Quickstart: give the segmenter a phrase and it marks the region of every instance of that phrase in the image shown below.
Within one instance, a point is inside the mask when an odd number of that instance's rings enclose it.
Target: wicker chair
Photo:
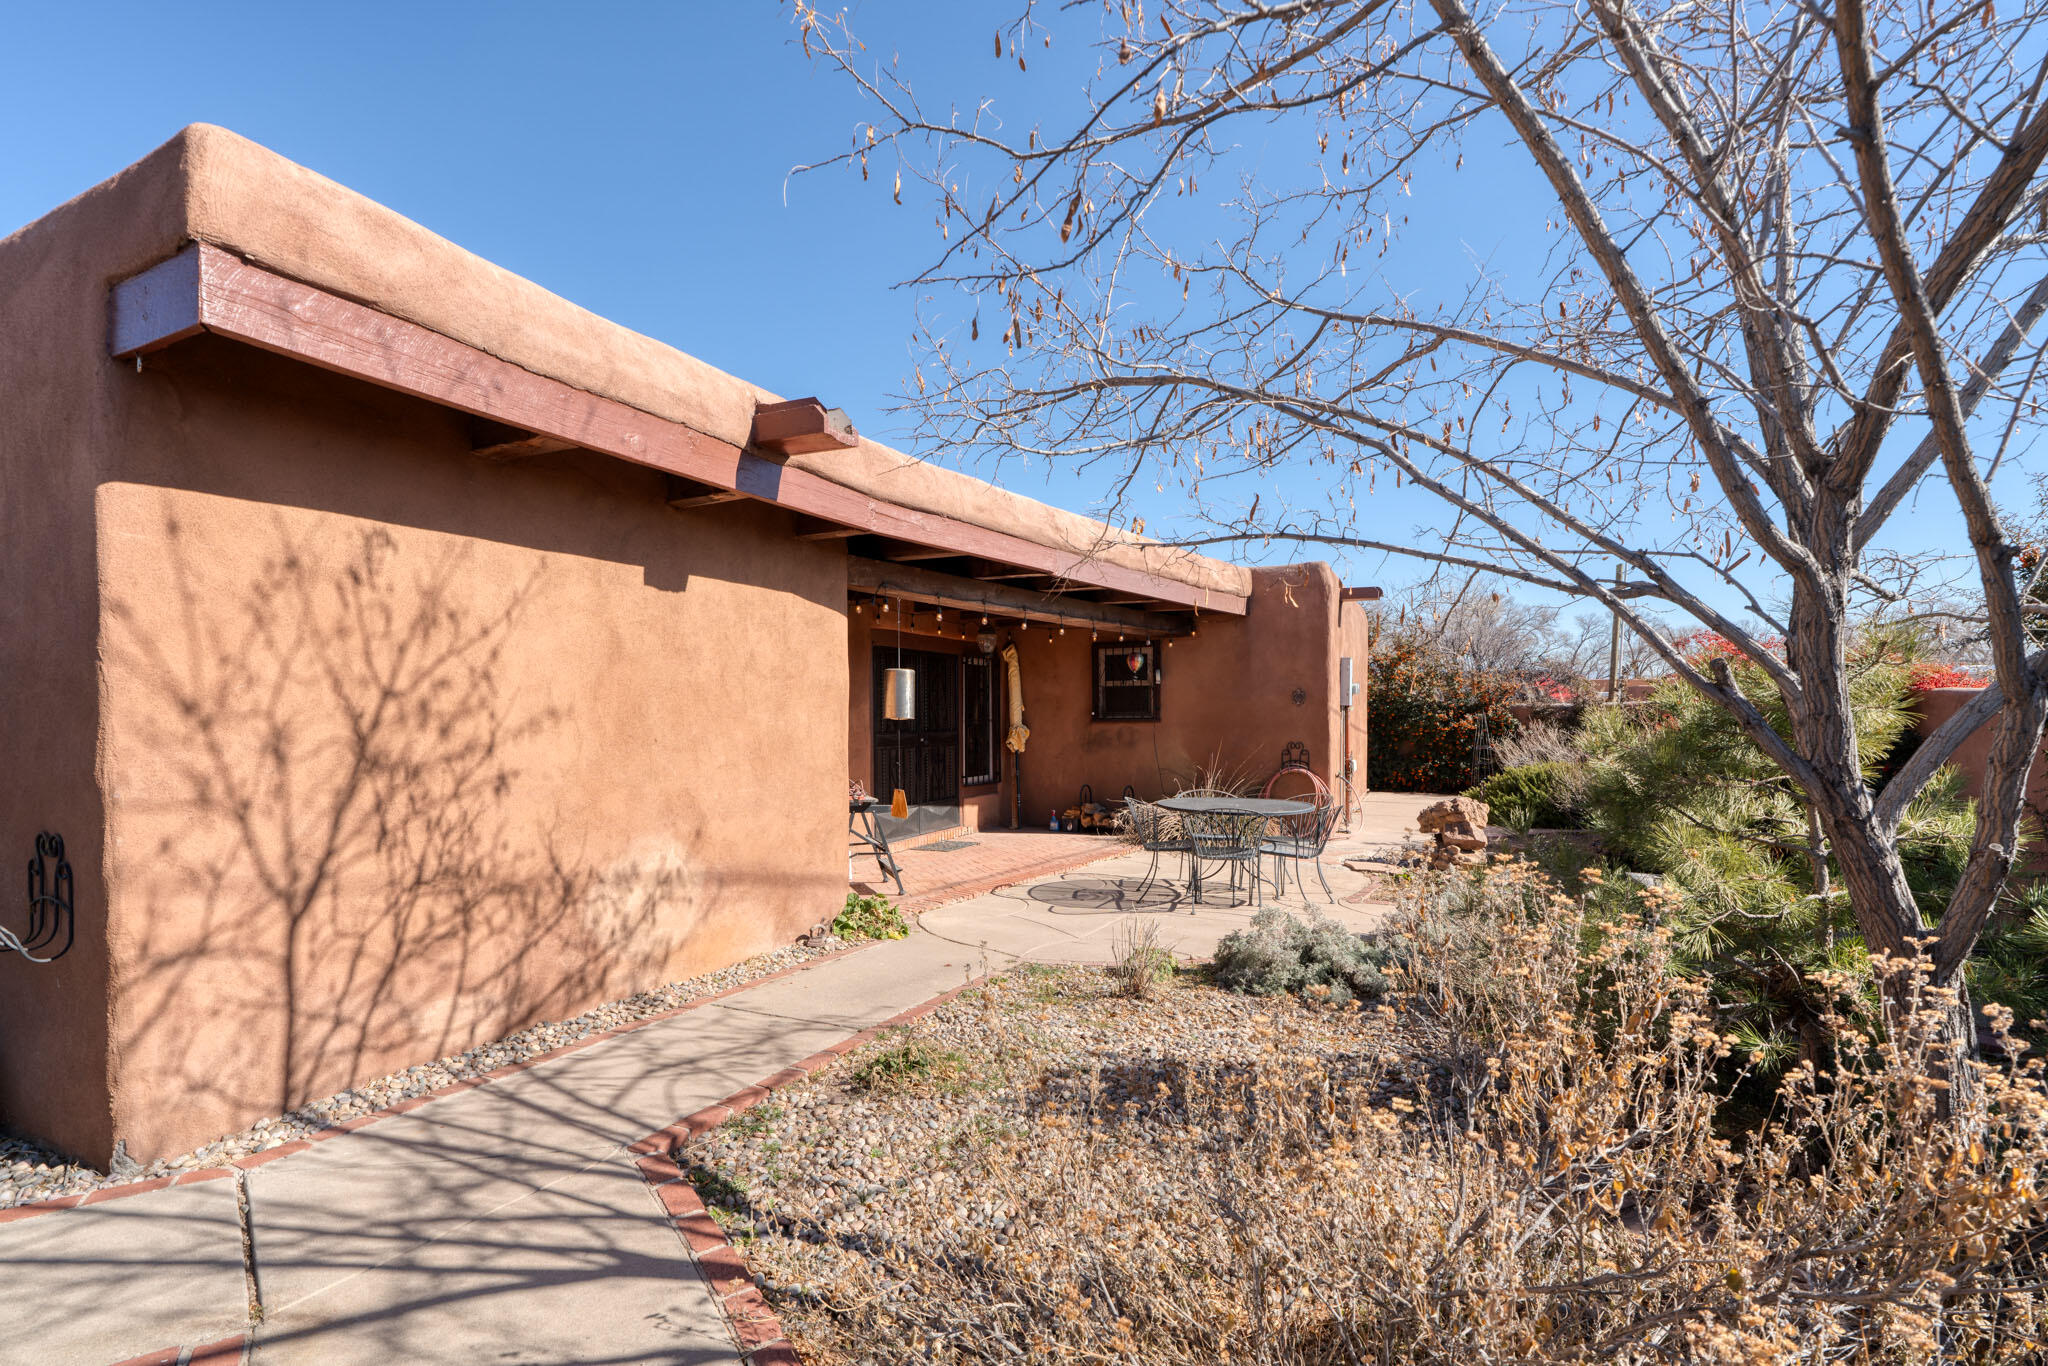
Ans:
[[[1182,821],[1191,845],[1193,902],[1199,904],[1201,897],[1203,862],[1225,862],[1231,867],[1231,889],[1236,888],[1241,870],[1248,871],[1254,904],[1260,904],[1263,884],[1261,864],[1266,818],[1243,812],[1217,811],[1186,814]]]
[[[1308,815],[1281,818],[1261,844],[1261,853],[1274,859],[1274,883],[1277,894],[1284,894],[1286,865],[1291,862],[1295,868],[1295,880],[1305,899],[1307,895],[1300,871],[1302,864],[1312,862],[1324,891],[1333,905],[1335,898],[1324,874],[1320,859],[1339,817],[1340,809],[1334,802],[1326,802]]]

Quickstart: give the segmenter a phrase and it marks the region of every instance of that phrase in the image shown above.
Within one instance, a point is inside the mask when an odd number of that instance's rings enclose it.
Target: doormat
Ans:
[[[915,852],[949,852],[971,847],[977,847],[980,842],[950,838],[918,846],[905,850],[906,853]]]

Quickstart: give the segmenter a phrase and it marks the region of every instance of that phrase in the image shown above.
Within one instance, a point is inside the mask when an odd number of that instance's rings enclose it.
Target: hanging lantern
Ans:
[[[1130,651],[1126,657],[1127,668],[1134,677],[1141,672],[1144,662],[1144,655],[1138,651]]]
[[[915,670],[899,667],[885,670],[884,679],[885,718],[891,720],[915,720]]]

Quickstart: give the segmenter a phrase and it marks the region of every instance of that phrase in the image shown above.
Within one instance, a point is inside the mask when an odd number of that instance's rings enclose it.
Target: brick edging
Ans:
[[[0,1209],[0,1225],[35,1216],[156,1192],[166,1188],[223,1179],[309,1149],[314,1144],[356,1131],[378,1121],[412,1111],[434,1100],[451,1096],[611,1039],[676,1017],[760,985],[822,965],[834,960],[875,946],[873,942],[848,945],[666,1010],[584,1037],[546,1052],[325,1127],[310,1135],[215,1166],[140,1181],[100,1187],[78,1194],[61,1196]],[[172,1354],[166,1359],[161,1352],[134,1359],[137,1363],[176,1362],[179,1349],[169,1349]]]
[[[118,1362],[114,1366],[230,1366],[244,1361],[249,1343],[246,1333],[188,1349],[172,1348],[159,1350]]]
[[[681,1146],[767,1100],[772,1094],[823,1069],[873,1040],[881,1031],[915,1021],[989,979],[984,975],[903,1011],[771,1075],[713,1105],[700,1109],[630,1146],[639,1169],[713,1291],[747,1366],[803,1366],[779,1319],[754,1282],[743,1257],[711,1215],[697,1190],[676,1162]]]

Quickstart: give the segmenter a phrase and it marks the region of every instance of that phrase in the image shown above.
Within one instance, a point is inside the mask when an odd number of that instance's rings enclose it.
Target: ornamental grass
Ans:
[[[810,1362],[1300,1363],[1981,1363],[2043,1360],[2048,1120],[2040,1067],[2022,1053],[1989,1067],[1968,1114],[1946,1116],[1935,1064],[1943,1002],[1912,963],[1880,963],[1926,1005],[1895,1038],[1857,1034],[1849,1008],[1868,978],[1823,985],[1843,1000],[1837,1047],[1777,1074],[1774,1105],[1730,1128],[1721,1097],[1748,1064],[1700,981],[1683,974],[1653,911],[1604,923],[1527,864],[1499,862],[1479,872],[1420,880],[1405,893],[1389,932],[1393,989],[1379,1006],[1244,1001],[1241,1048],[1154,1058],[1141,1074],[1110,1049],[1083,1063],[1045,1061],[1030,1011],[1005,1009],[1005,984],[978,997],[970,1068],[996,1089],[932,1098],[875,1119],[877,1152],[949,1178],[892,1187],[886,1221],[829,1202],[821,1213],[772,1218],[748,1248]]]

